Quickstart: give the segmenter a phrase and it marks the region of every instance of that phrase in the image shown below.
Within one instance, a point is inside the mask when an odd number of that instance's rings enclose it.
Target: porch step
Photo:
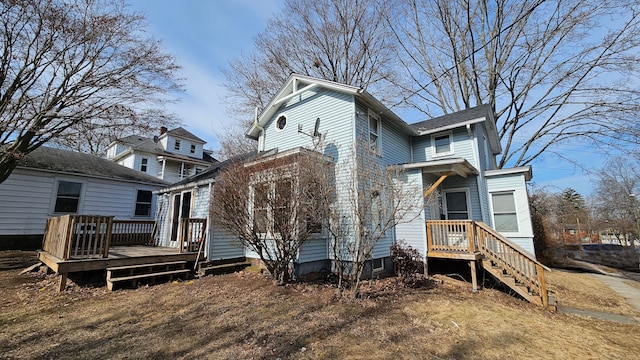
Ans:
[[[539,294],[534,293],[530,292],[528,288],[522,284],[516,281],[516,279],[510,274],[505,274],[502,268],[493,266],[492,262],[486,259],[483,259],[482,264],[484,269],[495,277],[504,284],[528,301],[535,304],[542,305],[540,299]]]
[[[200,276],[213,275],[217,275],[221,274],[230,273],[243,270],[247,267],[251,266],[251,262],[244,261],[242,262],[228,263],[215,265],[211,264],[212,265],[204,265],[200,268],[198,273]]]
[[[135,287],[138,281],[142,279],[148,279],[153,283],[159,280],[166,280],[170,281],[177,277],[185,277],[192,271],[189,269],[185,269],[187,262],[185,261],[170,262],[143,264],[107,268],[107,288],[112,291],[116,283],[129,283],[130,286]]]

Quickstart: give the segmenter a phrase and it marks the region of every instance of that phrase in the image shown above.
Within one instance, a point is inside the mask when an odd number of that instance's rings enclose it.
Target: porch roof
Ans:
[[[402,169],[421,169],[423,174],[432,174],[440,176],[449,173],[458,175],[466,179],[470,175],[478,175],[479,171],[464,158],[447,158],[449,159],[444,159],[421,162],[402,164],[396,166]]]

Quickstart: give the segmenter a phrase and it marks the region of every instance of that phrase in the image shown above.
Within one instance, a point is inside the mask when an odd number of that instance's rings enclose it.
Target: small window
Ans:
[[[175,150],[180,150],[180,140],[175,140],[174,147]]]
[[[495,229],[499,231],[510,232],[519,232],[518,225],[517,214],[515,205],[514,192],[507,192],[505,193],[496,193],[492,194],[492,201],[495,225]]]
[[[147,172],[148,164],[148,159],[146,158],[142,158],[141,161],[140,171],[145,172]]]
[[[452,147],[452,133],[447,133],[445,134],[440,134],[432,136],[433,148],[433,156],[439,156],[449,154],[453,152]]]
[[[278,130],[282,130],[286,127],[287,121],[287,120],[286,116],[282,115],[279,117],[278,118],[276,124],[276,126]]]
[[[375,272],[384,270],[384,263],[383,258],[372,259],[372,270]]]
[[[82,188],[82,184],[77,182],[59,181],[58,185],[56,201],[54,209],[54,212],[59,213],[74,213],[78,211],[78,207]]]
[[[190,153],[194,154],[196,151],[196,145],[192,144],[190,147]]]
[[[137,193],[135,211],[135,216],[151,216],[152,192],[145,190],[138,190]]]
[[[368,116],[369,136],[369,143],[370,149],[373,153],[377,154],[381,154],[380,137],[380,129],[381,125],[380,122],[380,118],[376,115],[370,112],[369,112]]]

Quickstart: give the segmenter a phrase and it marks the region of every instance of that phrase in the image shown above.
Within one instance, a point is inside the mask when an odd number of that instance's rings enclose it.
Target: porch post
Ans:
[[[470,263],[471,270],[472,284],[472,290],[473,292],[477,292],[478,291],[477,276],[477,271],[476,262],[475,260],[471,260]]]

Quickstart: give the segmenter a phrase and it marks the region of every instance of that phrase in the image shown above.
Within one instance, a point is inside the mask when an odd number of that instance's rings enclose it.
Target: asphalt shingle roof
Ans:
[[[123,166],[103,158],[93,155],[54,148],[46,147],[40,147],[27,155],[17,163],[19,167],[59,172],[82,176],[83,175],[128,181],[156,184],[164,186],[169,184],[162,180],[144,173]]]
[[[492,109],[487,103],[476,107],[445,115],[435,118],[408,125],[416,131],[422,132],[451,126],[459,123],[463,123],[467,121],[486,117]]]

